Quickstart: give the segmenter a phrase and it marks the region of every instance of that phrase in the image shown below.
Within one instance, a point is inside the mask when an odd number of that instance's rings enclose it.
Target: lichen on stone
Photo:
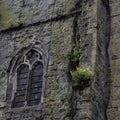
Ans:
[[[7,5],[1,5],[0,10],[1,22],[0,20],[1,24],[0,22],[2,28],[4,28],[2,29],[8,28],[17,24],[18,24],[18,20],[16,18],[15,14],[11,11]]]
[[[17,26],[23,23],[28,19],[30,18],[30,9],[29,8],[25,8],[18,14],[16,14],[8,4],[9,3],[4,3],[6,2],[2,1],[0,7],[0,28],[2,29],[6,29]]]
[[[19,23],[23,23],[28,19],[29,19],[31,15],[30,10],[29,8],[25,8],[22,13],[22,15],[19,20]]]
[[[70,11],[70,8],[72,4],[72,0],[65,0],[65,5],[66,13],[69,9]]]

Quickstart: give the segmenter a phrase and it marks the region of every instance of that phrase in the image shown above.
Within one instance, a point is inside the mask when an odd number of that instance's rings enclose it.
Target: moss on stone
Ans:
[[[30,10],[27,8],[22,11],[22,15],[19,19],[14,12],[10,9],[8,5],[3,2],[2,1],[2,5],[0,7],[0,26],[2,29],[6,29],[14,26],[18,26],[18,25],[23,23],[28,19],[30,18]]]
[[[65,7],[66,13],[69,9],[70,11],[70,8],[72,4],[72,0],[65,0]]]
[[[31,14],[30,15],[30,11],[27,7],[26,9],[24,9],[22,17],[19,19],[19,23],[23,23],[28,19],[30,18]]]
[[[8,28],[17,24],[18,24],[18,22],[14,13],[11,11],[10,10],[6,5],[4,5],[0,7],[0,12],[1,22],[1,26],[3,29]]]

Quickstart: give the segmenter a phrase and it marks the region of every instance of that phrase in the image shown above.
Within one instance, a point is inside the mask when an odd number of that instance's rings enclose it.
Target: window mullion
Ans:
[[[32,78],[32,70],[30,70],[29,73],[29,78],[27,86],[27,90],[26,97],[27,106],[31,105],[30,104],[31,92],[31,84],[32,80],[31,82]]]

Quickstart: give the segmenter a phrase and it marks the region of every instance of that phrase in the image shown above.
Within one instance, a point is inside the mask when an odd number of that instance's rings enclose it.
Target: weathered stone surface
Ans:
[[[51,40],[52,40],[50,48],[50,62],[48,66],[47,78],[46,91],[44,100],[45,116],[44,120],[53,120],[51,119],[58,120],[63,120],[63,119],[67,120],[70,116],[68,116],[71,108],[70,107],[69,102],[71,98],[71,90],[68,80],[69,82],[69,79],[67,73],[68,71],[69,73],[69,60],[68,55],[71,51],[72,45],[71,47],[72,39],[72,31],[73,31],[72,27],[73,23],[73,19],[71,19],[67,22],[63,20],[60,22],[53,22],[52,27],[52,33]]]
[[[81,6],[82,2],[83,1],[75,0],[76,1],[70,0],[38,0],[16,0],[18,1],[12,0],[1,0],[0,7],[0,17],[1,15],[0,22],[0,30],[22,25],[24,26],[38,22],[49,21],[54,18],[62,16],[67,15],[69,14],[77,11],[78,12],[82,9],[78,7],[75,6]]]
[[[106,114],[109,98],[109,67],[109,63],[108,50],[107,50],[109,42],[109,24],[110,26],[109,20],[110,18],[108,5],[107,7],[105,3],[106,2],[108,1],[100,1],[98,2],[98,6],[97,17],[98,15],[97,22],[97,28],[96,26],[97,32],[97,49],[95,69],[95,74],[94,83],[92,85],[92,90],[91,88],[92,96],[92,103],[94,119],[97,120],[107,120],[107,112]]]
[[[110,0],[111,17],[111,27],[110,44],[109,48],[110,60],[111,76],[110,87],[111,85],[110,94],[109,107],[107,112],[108,116],[108,120],[119,120],[120,118],[120,109],[119,105],[120,101],[118,100],[120,100],[119,95],[120,97],[120,91],[119,93],[120,89],[120,76],[119,72],[120,72],[119,68],[120,62],[119,60],[120,56],[120,38],[119,40],[120,27],[119,23],[120,21],[120,9],[119,11],[120,5],[120,1],[118,0]]]
[[[108,0],[1,0],[0,3],[0,72],[0,120],[69,120],[107,120],[107,115],[109,120],[119,120],[120,107],[119,94],[120,90],[119,71],[120,62],[119,61],[120,56],[119,41],[120,33],[119,25],[120,21],[119,8],[119,0],[110,0],[111,12],[111,36],[109,36],[109,31],[110,27],[109,20],[109,15],[110,13]],[[23,108],[11,109],[10,104],[11,100],[8,99],[12,91],[12,87],[9,87],[13,81],[13,80],[8,78],[12,76],[10,69],[13,65],[12,61],[15,61],[16,57],[23,53],[26,49],[31,48],[36,45],[44,50],[44,54],[46,57],[45,64],[46,62],[46,69],[44,78],[45,82],[44,94],[42,98],[43,103],[37,106],[33,107],[27,107]],[[71,80],[70,71],[71,65],[70,60],[70,56],[73,48],[76,44],[80,44],[79,53],[80,53],[79,60],[79,66],[84,65],[90,66],[94,74],[93,78],[87,86],[74,88]],[[109,58],[108,53],[109,37],[111,38],[110,45],[110,63],[111,75],[110,77],[109,70]],[[109,85],[111,85],[111,91],[109,91]],[[111,76],[111,81],[108,80]],[[110,102],[109,99],[109,94],[110,92]],[[109,101],[109,107],[107,106]]]
[[[18,115],[14,109],[13,113],[10,108],[4,106],[6,98],[6,90],[8,79],[7,73],[8,67],[12,58],[23,48],[37,44],[41,43],[43,45],[45,52],[47,56],[49,55],[48,67],[48,71],[46,77],[47,81],[46,82],[46,87],[44,99],[44,103],[43,105],[45,108],[42,113],[40,111],[41,111],[41,106],[40,108],[39,113],[36,113],[39,118],[42,114],[46,114],[44,115],[44,119],[48,120],[53,119],[60,120],[66,119],[66,120],[70,117],[68,115],[70,111],[69,105],[69,101],[71,97],[71,89],[70,89],[68,84],[69,84],[68,74],[69,70],[69,59],[68,55],[71,51],[72,47],[72,41],[73,27],[72,29],[73,23],[73,18],[71,18],[67,20],[61,20],[57,22],[54,22],[46,24],[42,24],[17,30],[18,31],[12,31],[4,33],[1,33],[1,44],[5,45],[0,49],[0,50],[2,63],[0,67],[1,67],[1,85],[2,85],[0,93],[1,96],[0,101],[1,108],[5,107],[4,112],[5,110],[5,114],[2,119],[13,119],[15,120],[19,118],[27,120],[29,119],[32,120],[37,118],[37,116],[29,116],[29,115],[25,109],[21,110],[21,108]],[[35,114],[36,109],[37,108],[33,109],[28,109],[28,110],[31,114]],[[3,51],[7,48],[10,51]],[[3,69],[4,67],[5,71],[4,73]],[[8,40],[7,38],[9,38],[9,42]],[[8,44],[5,43],[7,42]]]

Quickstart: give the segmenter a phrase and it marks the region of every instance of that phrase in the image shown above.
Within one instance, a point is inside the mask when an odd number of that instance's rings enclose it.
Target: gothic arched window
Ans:
[[[19,66],[16,71],[17,71],[16,74],[17,72],[17,77],[16,88],[14,93],[14,97],[12,101],[12,106],[10,107],[14,108],[28,106],[40,105],[39,104],[41,101],[42,88],[43,80],[43,59],[41,54],[37,51],[33,49],[26,53],[26,54],[23,59],[23,61]]]

